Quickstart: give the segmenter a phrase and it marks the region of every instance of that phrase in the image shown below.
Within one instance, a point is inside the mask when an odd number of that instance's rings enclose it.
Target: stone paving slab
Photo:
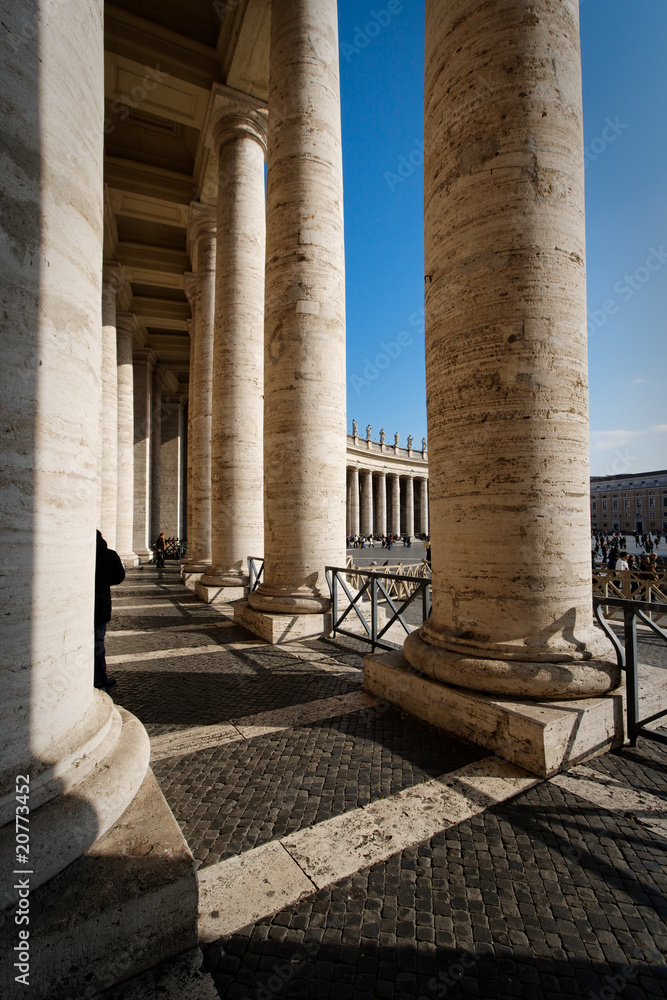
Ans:
[[[649,1000],[667,996],[667,902],[667,842],[624,816],[613,815],[547,781],[525,793],[335,884],[207,947],[205,955],[222,999],[265,996],[403,1000],[420,997],[525,997],[531,1000],[622,996],[632,1000]],[[616,771],[617,756],[604,757],[610,775]]]
[[[667,751],[642,739],[638,745],[585,763],[587,782],[571,784],[550,780],[393,854],[205,947],[206,960],[221,998],[309,997],[354,1000],[452,997],[609,998],[640,1000],[667,997],[666,842],[657,823],[647,824],[644,806],[660,821],[660,802],[667,798]],[[360,657],[369,647],[354,640],[312,640],[275,650],[231,623],[228,609],[203,605],[178,583],[174,567],[159,580],[155,571],[131,571],[117,595],[126,608],[114,616],[106,647],[111,658],[137,652],[137,659],[109,666],[116,677],[115,700],[140,716],[154,739],[242,719],[252,728],[254,717],[286,711],[286,728],[157,762],[155,773],[204,872],[250,856],[258,843],[274,853],[279,838],[384,801],[480,758],[481,752],[393,709],[347,712],[318,721],[297,722],[299,707],[360,692]],[[655,666],[667,667],[666,647],[655,637],[640,635],[640,656]],[[187,648],[196,649],[191,655],[167,655]],[[166,653],[149,660],[142,653]]]

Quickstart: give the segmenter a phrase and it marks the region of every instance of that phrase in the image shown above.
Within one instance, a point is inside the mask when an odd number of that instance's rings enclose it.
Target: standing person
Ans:
[[[164,532],[161,532],[156,542],[156,565],[158,569],[164,568],[165,560],[166,542]]]
[[[110,586],[122,583],[125,577],[125,569],[121,560],[117,553],[109,548],[100,531],[97,529],[95,579],[94,636],[94,687],[102,689],[107,689],[116,684],[115,680],[108,677],[106,671],[105,646],[105,637],[107,625],[111,617],[111,601]]]

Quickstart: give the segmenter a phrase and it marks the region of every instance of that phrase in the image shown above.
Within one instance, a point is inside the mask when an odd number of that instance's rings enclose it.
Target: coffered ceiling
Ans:
[[[173,373],[181,393],[187,393],[189,358],[188,322],[191,313],[184,291],[184,274],[197,265],[190,256],[186,230],[189,204],[195,200],[214,205],[217,198],[215,153],[204,143],[207,114],[221,86],[264,101],[268,98],[270,0],[119,0],[105,5],[105,260],[118,260],[124,267],[128,283],[119,296],[121,309],[136,312],[144,345],[152,348],[164,368]]]

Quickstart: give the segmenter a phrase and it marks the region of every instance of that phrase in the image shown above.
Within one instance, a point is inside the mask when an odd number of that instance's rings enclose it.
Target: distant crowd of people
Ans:
[[[384,549],[391,550],[393,545],[397,545],[402,542],[403,547],[411,548],[412,542],[412,537],[407,534],[398,534],[391,533],[387,534],[355,535],[347,535],[347,547],[356,549],[373,548],[377,545]],[[413,537],[424,541],[428,537],[422,534],[418,534]]]
[[[657,550],[660,545],[662,535],[658,532],[636,533],[634,537],[636,546],[644,549],[643,554],[630,554],[628,550],[627,536],[617,531],[612,533],[606,532],[592,532],[592,563],[594,571],[605,569],[610,572],[632,571],[647,579],[657,579],[658,572],[665,569],[664,558],[658,556]],[[663,538],[667,543],[667,534]]]

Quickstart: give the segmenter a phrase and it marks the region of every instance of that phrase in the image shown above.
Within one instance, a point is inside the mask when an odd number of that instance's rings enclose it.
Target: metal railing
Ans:
[[[649,728],[649,724],[667,718],[667,707],[641,720],[639,716],[639,688],[637,644],[637,621],[648,627],[667,643],[667,632],[658,626],[651,616],[655,616],[657,605],[649,602],[594,596],[593,601],[594,612],[597,620],[611,641],[616,652],[619,668],[626,672],[627,730],[630,743],[634,747],[639,736],[667,745],[667,732]],[[600,611],[604,607],[615,609],[616,613],[620,612],[623,618],[624,644],[622,644],[608,623],[610,616],[604,617]]]
[[[392,598],[403,600],[412,592],[411,584],[414,579],[426,579],[430,581],[431,575],[431,569],[425,560],[420,563],[405,566],[401,563],[376,567],[368,570],[388,578],[387,589]],[[352,558],[348,557],[346,564],[348,571],[348,579],[356,589],[360,586],[360,577],[356,574],[365,572],[354,565]]]
[[[651,618],[661,624],[667,622],[667,575],[663,573],[656,573],[650,576],[634,571],[617,571],[600,568],[593,571],[593,597],[639,601],[656,605],[663,605],[663,608],[654,607],[651,613]],[[622,615],[617,608],[609,617],[622,621]]]
[[[253,592],[262,581],[264,568],[264,559],[259,557],[248,557],[247,560],[249,579],[249,592]]]
[[[382,640],[393,624],[399,623],[407,635],[412,631],[404,617],[407,608],[421,598],[422,608],[422,621],[429,616],[431,603],[430,588],[430,578],[406,574],[388,574],[383,570],[362,570],[355,567],[328,567],[325,570],[332,601],[332,635],[343,635],[370,644],[373,651],[378,647],[389,650],[399,648],[399,644]],[[379,628],[378,615],[378,606],[381,601],[386,602],[392,613],[383,626]],[[352,611],[362,625],[362,632],[354,632],[349,628],[341,627]],[[363,613],[360,606],[363,599],[370,600],[370,622]],[[347,601],[340,602],[343,613],[339,613],[339,599],[341,589]],[[393,600],[399,590],[403,595],[397,598],[399,606]],[[357,591],[353,595],[350,586]],[[356,621],[352,616],[350,622]]]

